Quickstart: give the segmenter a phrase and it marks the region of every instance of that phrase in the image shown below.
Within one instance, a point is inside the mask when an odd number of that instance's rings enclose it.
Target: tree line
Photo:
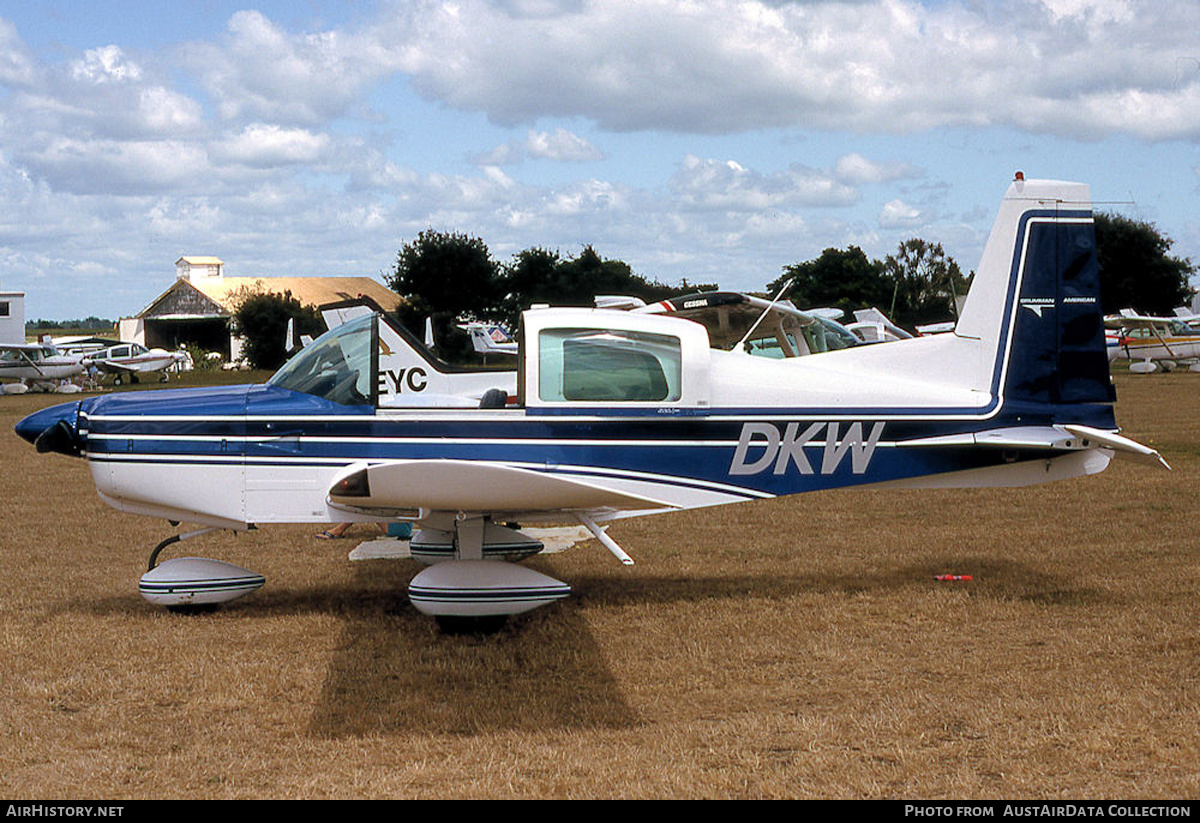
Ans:
[[[386,284],[404,299],[397,310],[397,317],[413,333],[421,335],[427,318],[432,318],[435,339],[442,357],[461,358],[470,352],[469,340],[456,328],[456,322],[465,319],[496,322],[515,332],[518,328],[521,312],[538,303],[559,306],[592,307],[597,295],[622,295],[638,297],[649,303],[678,295],[716,289],[718,284],[693,284],[685,280],[675,287],[639,276],[623,261],[604,258],[589,244],[577,256],[565,256],[557,251],[536,246],[519,252],[507,264],[495,261],[482,239],[455,232],[440,232],[429,229],[403,245]]]
[[[27,333],[61,330],[102,331],[111,333],[116,325],[114,321],[89,315],[88,318],[63,320],[59,321],[43,319],[27,320],[25,324]]]
[[[537,246],[522,251],[505,264],[495,260],[482,239],[462,233],[426,230],[402,245],[384,283],[403,298],[393,314],[418,337],[423,335],[427,318],[431,318],[439,356],[456,363],[471,359],[470,339],[455,324],[467,320],[497,322],[516,332],[521,312],[536,304],[591,307],[597,295],[628,295],[652,302],[675,296],[718,289],[719,284],[682,282],[673,286],[638,275],[623,261],[605,258],[589,244],[576,256]],[[966,295],[973,273],[965,273],[940,244],[911,237],[883,259],[870,259],[860,247],[828,248],[814,259],[788,265],[757,294],[774,298],[787,283],[785,298],[800,308],[834,307],[847,312],[873,306],[883,311],[898,325],[910,330],[921,324],[956,320],[959,300]],[[1094,214],[1103,310],[1107,315],[1129,306],[1148,313],[1165,314],[1190,299],[1189,279],[1196,269],[1189,260],[1170,255],[1171,241],[1152,224],[1106,213]],[[248,339],[247,352],[253,366],[277,367],[286,355],[281,344],[288,317],[295,317],[303,330],[315,331],[321,321],[311,307],[303,307],[291,296],[254,295],[235,315],[235,327]]]

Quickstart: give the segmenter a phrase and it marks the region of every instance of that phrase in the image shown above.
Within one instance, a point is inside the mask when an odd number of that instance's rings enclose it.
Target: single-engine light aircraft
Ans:
[[[1168,372],[1182,361],[1194,367],[1200,360],[1200,322],[1193,322],[1191,317],[1180,314],[1177,308],[1175,317],[1147,316],[1127,308],[1105,319],[1109,328],[1119,330],[1117,345],[1109,347],[1110,359],[1123,358],[1131,360],[1130,371],[1137,373],[1151,373],[1161,368]]]
[[[412,556],[430,565],[412,579],[408,593],[413,606],[444,623],[502,618],[569,596],[569,585],[514,562],[543,548],[522,526],[575,520],[625,565],[634,561],[601,526],[614,519],[865,484],[917,487],[1018,486],[1099,473],[1116,454],[1166,466],[1159,453],[1118,434],[1105,347],[1089,189],[1083,185],[1017,178],[1007,191],[954,332],[789,358],[751,357],[713,347],[706,327],[682,317],[616,309],[545,308],[524,313],[516,371],[458,373],[438,367],[413,337],[372,311],[353,318],[309,344],[264,385],[114,394],[46,408],[15,427],[37,450],[85,457],[102,499],[121,511],[200,525],[201,529],[174,534],[155,548],[140,587],[147,599],[175,606],[228,600],[262,586],[262,578],[236,566],[192,558],[155,562],[166,547],[215,528],[241,530],[272,523],[407,521],[415,526]]]
[[[82,361],[85,368],[96,367],[101,373],[114,375],[114,383],[119,385],[125,380],[137,382],[139,377],[159,373],[161,382],[166,382],[168,369],[186,359],[186,354],[182,352],[172,352],[159,348],[148,349],[140,344],[124,342],[86,355]]]
[[[843,315],[839,309],[801,310],[779,297],[772,301],[739,292],[711,291],[671,298],[629,310],[635,313],[660,314],[687,319],[705,325],[712,348],[777,359],[797,357],[843,349],[859,345],[860,339],[834,318]]]
[[[469,334],[475,352],[482,355],[502,354],[515,356],[518,351],[518,344],[503,326],[496,324],[476,322],[470,322],[460,326]]]
[[[68,378],[81,374],[85,368],[81,365],[81,356],[76,354],[65,354],[49,343],[12,343],[0,344],[0,380],[19,381],[18,389],[23,390],[31,384],[39,388],[50,389]]]
[[[892,323],[884,313],[875,307],[854,311],[855,322],[847,324],[847,328],[861,340],[866,343],[890,342],[895,340],[912,338],[911,334]]]

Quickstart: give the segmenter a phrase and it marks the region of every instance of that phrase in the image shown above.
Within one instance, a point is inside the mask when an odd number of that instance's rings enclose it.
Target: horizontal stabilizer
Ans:
[[[638,495],[555,474],[499,464],[460,460],[414,460],[352,466],[336,479],[328,497],[332,505],[352,509],[427,509],[439,511],[518,512],[541,512],[604,509],[638,509],[671,507],[667,503]]]
[[[1119,455],[1170,468],[1158,451],[1115,433],[1081,425],[1067,424],[1059,426],[1029,426],[1009,427],[978,432],[939,436],[904,441],[897,445],[928,447],[982,446],[1018,450],[1028,449],[1074,451],[1095,448],[1111,449]]]
[[[1021,450],[1030,449],[1079,450],[1087,447],[1080,438],[1062,428],[1050,426],[1016,426],[982,431],[915,439],[904,441],[898,445],[923,447],[936,446],[979,446]]]
[[[1150,464],[1158,464],[1170,470],[1169,465],[1158,451],[1115,433],[1079,425],[1066,425],[1062,427],[1083,439],[1094,441],[1103,447],[1112,449],[1117,455],[1128,457]]]

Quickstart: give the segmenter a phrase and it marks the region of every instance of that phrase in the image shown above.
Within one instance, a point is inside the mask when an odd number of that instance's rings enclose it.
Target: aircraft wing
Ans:
[[[415,510],[526,513],[565,511],[593,511],[607,509],[638,510],[675,507],[662,501],[563,475],[503,464],[464,460],[436,459],[354,464],[336,478],[329,492],[329,502],[336,507],[354,510]]]
[[[671,298],[633,309],[633,313],[667,314],[700,323],[708,329],[710,340],[714,347],[727,350],[739,343],[755,328],[760,327],[770,336],[779,323],[786,322],[802,327],[821,322],[818,318],[823,317],[827,310],[803,311],[786,301],[772,301],[739,292],[716,291]]]
[[[112,374],[127,374],[139,371],[134,367],[126,364],[111,360],[97,360],[90,363],[102,372]]]
[[[634,308],[636,312],[670,314],[689,318],[705,310],[721,308],[744,315],[752,321],[764,312],[772,312],[795,319],[803,326],[817,321],[816,317],[829,315],[831,319],[836,319],[844,313],[836,309],[820,309],[804,311],[785,301],[772,301],[739,292],[716,291],[671,298],[642,307]]]
[[[1130,308],[1120,310],[1118,314],[1105,317],[1105,325],[1111,328],[1148,328],[1172,322],[1180,318],[1142,315]]]

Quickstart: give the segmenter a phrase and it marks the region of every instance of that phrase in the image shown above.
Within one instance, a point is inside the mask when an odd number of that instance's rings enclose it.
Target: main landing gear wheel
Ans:
[[[148,571],[139,579],[139,591],[148,602],[164,606],[174,613],[193,614],[213,611],[221,604],[252,593],[264,585],[266,579],[261,575],[227,562],[199,557],[176,558],[157,564],[158,556],[167,546],[216,530],[211,527],[175,535],[159,543],[151,554]]]
[[[442,630],[453,634],[494,632],[504,624],[508,616],[525,612],[568,596],[571,590],[568,585],[539,572],[504,561],[490,560],[456,560],[438,563],[424,570],[414,577],[409,586],[409,599],[418,611],[434,617]]]

